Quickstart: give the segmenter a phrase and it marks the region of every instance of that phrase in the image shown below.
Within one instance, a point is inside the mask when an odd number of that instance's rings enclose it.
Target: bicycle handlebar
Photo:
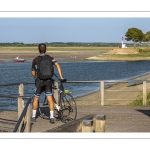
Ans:
[[[68,80],[66,79],[59,79],[60,82],[66,82]]]

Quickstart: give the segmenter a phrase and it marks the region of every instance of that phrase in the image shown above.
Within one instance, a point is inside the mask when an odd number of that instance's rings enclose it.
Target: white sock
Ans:
[[[50,118],[54,118],[53,113],[54,115],[54,111],[50,111]]]
[[[32,110],[32,117],[36,117],[36,111],[38,110]]]

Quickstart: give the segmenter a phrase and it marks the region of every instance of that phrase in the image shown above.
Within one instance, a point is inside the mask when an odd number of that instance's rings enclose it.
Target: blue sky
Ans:
[[[142,0],[144,1],[137,0],[136,2],[129,0],[124,1],[116,0],[108,0],[102,1],[96,0],[90,1],[92,0],[58,0],[54,1],[50,0],[45,0],[41,2],[41,0],[32,1],[30,0],[6,0],[1,2],[0,19],[0,42],[19,42],[28,43],[51,42],[121,42],[122,35],[124,36],[128,29],[133,27],[137,28],[141,30],[145,33],[150,30],[150,13],[149,9],[148,0]]]
[[[97,17],[88,18],[86,17],[81,18],[79,17],[75,18],[75,17],[70,18],[66,17],[67,18],[63,17],[58,18],[58,17],[39,18],[35,17],[31,18],[30,17],[26,18],[22,17],[23,18],[15,17],[17,18],[12,17],[8,18],[4,18],[0,18],[0,42],[19,42],[28,43],[51,42],[121,42],[121,37],[127,32],[128,28],[132,28],[133,27],[137,28],[141,30],[145,33],[150,30],[150,18],[137,18],[135,17],[131,18],[105,17],[107,18]],[[126,42],[128,41],[123,41]]]

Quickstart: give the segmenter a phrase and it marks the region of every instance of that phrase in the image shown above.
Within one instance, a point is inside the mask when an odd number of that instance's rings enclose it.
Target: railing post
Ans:
[[[143,105],[146,105],[147,104],[146,100],[147,102],[147,98],[146,85],[146,81],[143,81]]]
[[[24,106],[24,100],[22,98],[18,98],[18,118],[19,118],[23,110]],[[23,96],[24,94],[24,86],[25,85],[21,84],[19,86],[19,96]],[[22,123],[21,122],[19,129],[18,130],[20,131]],[[23,122],[23,121],[22,120],[22,122]]]
[[[93,120],[83,120],[82,123],[82,132],[93,132]]]
[[[101,81],[100,84],[101,97],[101,106],[104,106],[104,81]]]
[[[99,114],[95,116],[95,128],[96,132],[105,132],[105,122],[106,116],[107,115]]]
[[[54,90],[54,97],[57,103],[58,103],[58,90]],[[58,87],[58,82],[55,82],[54,84],[56,87],[57,89]]]
[[[31,132],[31,128],[29,127],[31,127],[30,122],[30,104],[27,109],[27,110],[24,120],[26,123],[25,132]]]

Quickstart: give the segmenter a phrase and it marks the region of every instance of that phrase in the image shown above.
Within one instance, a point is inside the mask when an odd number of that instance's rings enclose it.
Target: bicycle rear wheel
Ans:
[[[49,119],[50,117],[50,112],[48,102],[45,96],[44,102],[41,104],[39,102],[38,112],[39,110],[39,116],[44,119]]]
[[[60,104],[61,108],[60,112],[61,110],[61,120],[66,123],[70,121],[75,120],[77,116],[77,108],[76,103],[72,95],[71,94],[67,94],[61,93],[61,99]]]

